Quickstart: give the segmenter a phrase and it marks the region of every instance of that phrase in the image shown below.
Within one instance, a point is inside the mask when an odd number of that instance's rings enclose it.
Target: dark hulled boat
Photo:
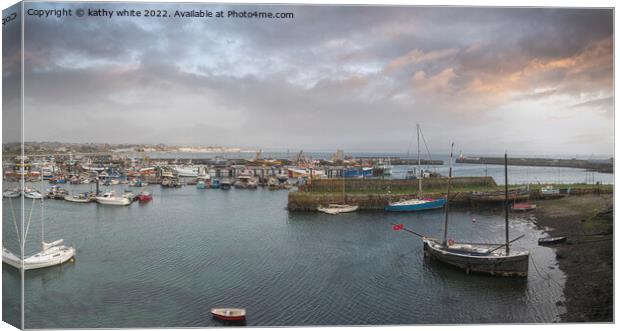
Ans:
[[[427,237],[423,237],[424,249],[424,255],[427,257],[464,270],[468,273],[473,272],[501,276],[507,276],[526,277],[528,273],[529,259],[529,252],[525,251],[514,251],[510,249],[510,243],[520,238],[509,241],[508,211],[509,207],[508,201],[507,160],[507,155],[505,155],[506,164],[505,167],[506,181],[504,202],[505,200],[506,243],[498,245],[496,244],[480,244],[456,243],[452,240],[447,240],[448,221],[449,209],[449,198],[446,202],[445,213],[444,236],[443,241]],[[448,198],[450,193],[452,151],[450,157],[450,168],[448,182]]]
[[[500,276],[507,276],[526,277],[528,273],[529,256],[529,252],[525,251],[510,251],[508,255],[504,247],[494,250],[497,246],[477,244],[465,244],[457,243],[445,245],[437,239],[427,238],[423,238],[425,257],[445,263],[462,269],[467,273],[483,273]]]

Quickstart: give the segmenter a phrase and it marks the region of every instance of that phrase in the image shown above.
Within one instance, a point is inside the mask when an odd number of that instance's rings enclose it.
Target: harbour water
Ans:
[[[227,306],[245,307],[248,311],[247,326],[426,324],[463,323],[535,323],[556,321],[565,308],[560,304],[565,277],[557,267],[556,255],[551,248],[537,246],[536,239],[544,235],[527,215],[512,215],[511,237],[526,235],[514,245],[531,251],[528,279],[510,279],[466,274],[462,271],[425,261],[420,239],[402,231],[394,232],[390,223],[402,223],[413,230],[437,237],[442,235],[443,215],[441,211],[401,214],[359,212],[334,216],[317,213],[286,211],[287,191],[251,190],[198,190],[193,185],[170,190],[156,185],[145,187],[154,194],[152,202],[124,207],[72,203],[45,199],[45,237],[49,241],[61,238],[78,249],[76,261],[56,267],[25,272],[25,328],[166,327],[222,326],[221,322],[211,319],[209,308]],[[450,213],[450,237],[457,241],[503,242],[504,220],[500,210],[475,212],[457,209]],[[4,307],[10,307],[18,299],[19,271],[3,264]],[[4,198],[4,244],[12,250],[17,250],[9,204],[18,202]],[[36,203],[28,235],[27,253],[36,252],[40,236],[40,206]],[[91,185],[63,185],[74,193],[91,190]],[[26,199],[26,219],[33,200]],[[109,187],[120,193],[125,187],[117,185]]]

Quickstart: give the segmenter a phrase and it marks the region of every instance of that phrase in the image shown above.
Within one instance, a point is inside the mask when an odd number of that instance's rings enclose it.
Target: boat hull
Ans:
[[[36,255],[29,257],[24,260],[24,270],[38,269],[62,264],[68,261],[75,256],[75,248],[63,246],[55,250],[54,253],[44,254],[38,257]],[[3,249],[3,262],[18,269],[22,268],[21,259],[6,249]]]
[[[529,252],[520,252],[516,254],[507,256],[489,255],[482,255],[480,256],[454,253],[443,249],[437,248],[437,243],[427,238],[424,241],[424,251],[425,257],[462,269],[467,273],[481,273],[495,276],[516,277],[527,277],[528,273],[529,259]]]
[[[384,211],[397,212],[411,212],[436,209],[442,208],[445,204],[445,199],[441,199],[436,199],[431,201],[427,201],[423,203],[413,204],[401,204],[403,205],[395,204],[391,204],[384,207]]]
[[[352,205],[342,205],[340,206],[319,207],[318,206],[317,210],[331,215],[335,215],[343,213],[353,212],[358,210],[359,206],[355,205],[351,206]]]
[[[127,206],[131,204],[131,200],[126,198],[118,198],[112,199],[100,198],[98,197],[96,201],[100,204],[104,205],[123,206]]]
[[[211,313],[215,318],[227,321],[241,321],[245,320],[246,313],[245,309],[231,308],[215,308],[211,309]]]

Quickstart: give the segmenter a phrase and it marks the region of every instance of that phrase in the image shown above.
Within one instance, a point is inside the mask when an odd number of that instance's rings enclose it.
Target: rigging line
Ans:
[[[412,133],[412,137],[409,141],[409,144],[407,150],[407,155],[406,153],[407,160],[410,156],[410,151],[412,144],[413,141],[415,137],[415,132],[413,135]]]
[[[26,239],[31,222],[33,212],[34,208],[34,205],[36,201],[36,199],[31,199],[33,200],[32,203],[31,208],[28,219],[28,223],[24,234],[24,243],[22,244],[25,244],[26,240]],[[25,250],[25,245],[24,247]]]
[[[14,224],[18,242],[20,245],[21,248],[21,238],[20,238],[18,226],[16,221],[16,217],[14,209],[12,202],[12,198],[9,198],[9,203],[12,215],[13,220],[13,224]]]
[[[429,158],[429,162],[432,164],[432,158],[430,152],[429,148],[428,147],[423,133],[421,129],[420,128],[420,133],[422,137],[423,142]],[[431,165],[433,166],[434,171],[437,172],[437,167],[435,165]]]

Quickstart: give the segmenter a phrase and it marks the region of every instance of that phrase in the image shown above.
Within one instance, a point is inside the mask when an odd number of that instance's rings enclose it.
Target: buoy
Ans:
[[[70,262],[74,262],[75,260],[76,259],[72,258],[71,257]]]
[[[450,246],[455,244],[455,241],[451,239],[448,240],[448,245]]]

